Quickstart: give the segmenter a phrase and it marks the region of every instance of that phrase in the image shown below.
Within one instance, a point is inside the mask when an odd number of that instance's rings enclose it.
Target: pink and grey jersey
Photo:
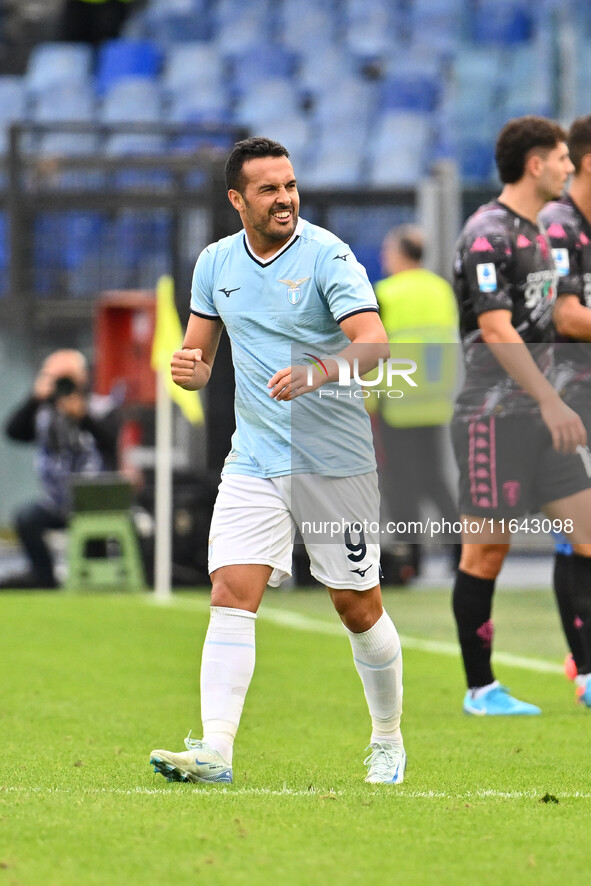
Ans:
[[[550,376],[553,361],[552,344],[554,337],[552,314],[557,292],[557,274],[548,238],[543,228],[518,215],[496,200],[481,207],[466,223],[457,242],[454,259],[454,289],[458,304],[460,331],[464,354],[465,380],[456,403],[455,418],[472,418],[478,415],[533,412],[538,409],[531,397],[504,371],[484,341],[478,323],[479,316],[488,311],[505,310],[511,312],[511,322],[529,348],[541,371]]]
[[[577,297],[581,305],[591,309],[591,226],[569,195],[561,199],[547,204],[540,215],[550,240],[558,277],[558,297],[571,295]],[[555,353],[554,383],[561,395],[569,404],[577,406],[591,406],[591,343],[561,335],[558,340]]]

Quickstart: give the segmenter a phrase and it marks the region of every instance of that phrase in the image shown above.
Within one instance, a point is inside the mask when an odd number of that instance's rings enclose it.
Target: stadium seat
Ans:
[[[259,46],[267,40],[272,41],[269,16],[261,16],[257,7],[251,4],[240,3],[233,14],[228,18],[218,18],[213,42],[223,58],[230,58],[238,54],[244,53],[247,48]]]
[[[216,123],[225,124],[233,122],[233,115],[229,109],[227,97],[224,91],[216,89],[203,89],[196,88],[188,93],[175,95],[165,108],[164,118],[167,122],[175,124],[192,123]]]
[[[392,146],[390,154],[375,156],[370,166],[368,179],[371,185],[378,187],[413,187],[417,185],[425,173],[424,157],[407,146],[397,147]]]
[[[529,40],[533,34],[533,20],[527,3],[522,0],[479,0],[470,17],[470,30],[472,39],[476,43],[491,43],[509,46]]]
[[[255,132],[265,127],[267,121],[278,119],[283,114],[290,116],[297,114],[299,107],[297,94],[292,81],[287,78],[274,77],[254,84],[238,103],[235,109],[235,118],[237,123],[250,127]]]
[[[464,182],[474,184],[482,184],[491,182],[495,177],[494,141],[468,137],[459,140],[457,155],[460,177]]]
[[[350,22],[345,35],[345,44],[348,50],[353,56],[362,61],[367,61],[388,56],[396,37],[391,29],[387,6],[366,10],[365,17],[360,20]]]
[[[311,47],[319,50],[333,45],[336,37],[336,29],[337,19],[326,10],[302,4],[284,3],[281,9],[278,27],[280,43],[288,47],[299,54],[303,52],[309,52]],[[316,55],[316,68],[318,72],[318,59],[322,57],[320,51]]]
[[[341,91],[340,84],[356,75],[355,69],[352,57],[337,44],[315,44],[301,46],[298,68],[295,75],[295,81],[302,92],[308,94],[313,101],[317,96],[332,93],[334,97],[339,95]],[[319,78],[319,58],[322,58],[322,76]]]
[[[430,143],[432,136],[430,115],[413,112],[391,111],[384,115],[377,127],[371,144],[369,180],[374,186],[403,186],[416,184],[424,172],[429,158]]]
[[[296,172],[300,186],[321,189],[359,186],[362,182],[362,157],[348,146],[342,146],[339,151],[332,151],[327,154],[319,154],[313,151],[307,164],[300,170]]]
[[[362,153],[367,152],[367,147],[371,130],[366,119],[362,118],[358,119],[342,117],[333,121],[329,120],[323,125],[317,126],[313,148],[321,154],[327,154],[333,151],[340,151],[343,145],[350,146],[354,150]]]
[[[159,85],[153,81],[138,77],[130,77],[116,82],[105,98],[99,115],[100,123],[108,124],[160,123],[162,118],[162,98]],[[105,149],[108,155],[159,153],[164,149],[165,141],[161,133],[129,132],[115,132],[107,137]]]
[[[171,101],[190,95],[195,91],[204,92],[211,90],[218,92],[223,92],[224,73],[224,65],[214,45],[198,42],[175,43],[168,49],[161,78],[161,83],[165,98]]]
[[[119,80],[134,77],[155,80],[159,75],[162,59],[162,55],[156,44],[150,41],[140,41],[121,39],[108,40],[99,48],[97,63],[96,88],[99,95],[106,95]]]
[[[301,113],[292,115],[279,115],[275,120],[271,119],[267,120],[261,134],[273,139],[286,146],[289,151],[292,163],[297,179],[301,170],[307,162],[312,138],[310,122]]]
[[[89,45],[80,43],[41,43],[34,47],[29,58],[26,72],[24,76],[27,94],[33,97],[64,84],[77,85],[82,88],[90,81],[92,73],[93,59],[92,49]]]
[[[434,111],[439,100],[440,88],[438,79],[423,75],[413,76],[400,75],[388,77],[381,85],[380,92],[380,106],[383,111],[396,110],[406,110],[424,112]]]
[[[234,96],[239,99],[246,95],[255,85],[270,78],[292,78],[295,72],[297,59],[295,53],[275,43],[262,43],[258,42],[232,54],[229,58],[231,73],[231,89]]]
[[[89,87],[81,88],[71,83],[58,84],[52,91],[46,91],[38,95],[31,116],[32,122],[43,123],[90,123],[89,132],[48,132],[42,133],[37,143],[37,148],[42,155],[76,155],[93,153],[99,147],[96,131],[93,125],[95,117],[95,94]]]
[[[146,9],[142,18],[142,36],[155,42],[164,47],[172,47],[179,43],[198,40],[207,41],[211,39],[213,31],[209,4],[204,0],[151,0]]]
[[[314,122],[320,126],[334,126],[341,122],[350,123],[365,127],[373,117],[376,107],[376,85],[357,76],[341,77],[340,85],[338,89],[329,88],[319,93],[315,99],[313,112]],[[354,114],[350,113],[352,108],[356,109]]]

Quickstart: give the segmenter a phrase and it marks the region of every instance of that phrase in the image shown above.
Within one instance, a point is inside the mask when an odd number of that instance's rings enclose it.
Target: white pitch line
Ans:
[[[331,622],[291,610],[274,608],[263,604],[258,613],[259,618],[281,626],[297,630],[333,636],[344,636],[344,627],[337,621]],[[563,674],[563,665],[546,660],[522,656],[495,650],[494,656],[497,663],[538,673]],[[419,638],[401,634],[400,639],[403,649],[413,649],[424,652],[449,656],[459,658],[460,652],[457,643]],[[173,598],[170,604],[164,603],[159,605],[171,605],[195,609],[202,611],[208,610],[210,606],[209,599],[183,599]]]
[[[214,786],[203,788],[192,785],[172,785],[167,788],[149,788],[139,787],[127,789],[119,788],[82,788],[78,790],[63,788],[24,787],[22,786],[0,787],[0,797],[4,794],[62,795],[87,796],[111,795],[120,796],[172,796],[182,791],[191,791],[192,795],[210,799],[215,795],[265,797],[272,796],[305,797],[319,799],[337,800],[353,796],[348,791],[336,791],[329,789],[304,790],[292,789],[285,787],[281,789],[259,788],[241,788]],[[485,790],[458,792],[432,791],[413,791],[401,786],[387,788],[399,797],[409,799],[434,799],[457,800],[494,799],[518,800],[523,799],[542,800],[548,793],[540,791],[509,791]],[[576,791],[572,793],[560,792],[550,795],[560,800],[573,799],[591,799],[591,793]],[[376,793],[386,788],[373,786],[365,788],[366,793]]]

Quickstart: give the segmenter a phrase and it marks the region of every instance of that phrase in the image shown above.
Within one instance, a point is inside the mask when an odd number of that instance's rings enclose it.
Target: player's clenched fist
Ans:
[[[201,363],[202,355],[202,350],[197,348],[195,349],[186,349],[175,351],[171,360],[171,377],[176,384],[184,388],[196,383],[195,375],[195,371]]]

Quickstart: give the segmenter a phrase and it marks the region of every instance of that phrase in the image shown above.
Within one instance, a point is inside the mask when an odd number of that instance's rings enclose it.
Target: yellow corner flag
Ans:
[[[159,278],[156,290],[156,317],[154,337],[152,346],[151,365],[155,371],[163,373],[166,383],[166,387],[171,398],[180,408],[187,419],[194,424],[203,423],[204,415],[198,392],[185,390],[181,388],[172,381],[170,370],[170,360],[173,352],[181,347],[183,336],[174,298],[174,282],[170,276],[165,275]]]

